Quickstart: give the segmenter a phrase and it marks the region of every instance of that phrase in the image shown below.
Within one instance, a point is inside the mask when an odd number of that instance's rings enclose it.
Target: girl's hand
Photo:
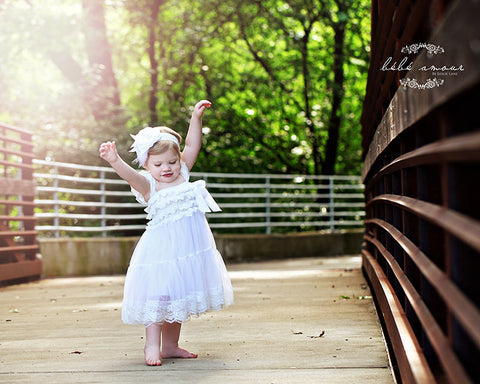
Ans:
[[[212,103],[210,101],[206,100],[201,100],[195,105],[194,110],[192,115],[195,117],[200,118],[201,118],[205,109],[206,108],[210,108]]]
[[[115,162],[119,157],[116,148],[115,142],[111,142],[109,141],[101,144],[99,149],[100,155],[101,159],[102,158],[111,164]]]

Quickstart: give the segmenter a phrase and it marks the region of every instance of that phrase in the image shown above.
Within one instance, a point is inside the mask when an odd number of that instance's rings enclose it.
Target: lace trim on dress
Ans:
[[[145,210],[148,214],[147,219],[152,221],[148,224],[150,225],[162,222],[162,223],[176,221],[183,217],[193,215],[193,213],[198,211],[198,207],[196,203],[195,195],[192,190],[184,190],[176,187],[176,193],[164,194],[156,193],[150,200],[149,204]]]
[[[122,312],[122,319],[125,323],[134,324],[144,324],[161,323],[166,322],[171,323],[175,322],[182,323],[191,319],[191,317],[198,317],[199,315],[208,311],[217,311],[224,308],[224,294],[222,289],[215,292],[211,291],[207,294],[203,292],[192,294],[181,300],[170,301],[168,297],[161,297],[147,301],[144,305],[129,306],[129,309]]]

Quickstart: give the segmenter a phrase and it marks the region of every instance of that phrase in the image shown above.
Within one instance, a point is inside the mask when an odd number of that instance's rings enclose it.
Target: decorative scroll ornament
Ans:
[[[427,79],[426,83],[422,84],[418,83],[418,82],[415,78],[411,79],[407,77],[408,78],[405,78],[400,80],[400,84],[405,88],[409,87],[409,88],[422,90],[436,88],[434,87],[439,87],[444,84],[444,80],[438,80],[437,78],[431,79]]]
[[[428,54],[433,55],[431,54],[435,54],[444,53],[445,51],[443,47],[432,44],[426,43],[416,43],[410,45],[404,46],[401,50],[402,53],[411,54],[417,54],[419,50],[423,48],[427,50]]]

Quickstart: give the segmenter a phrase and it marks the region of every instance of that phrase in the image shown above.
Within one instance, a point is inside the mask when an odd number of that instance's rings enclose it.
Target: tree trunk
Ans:
[[[82,4],[84,17],[84,33],[86,41],[86,51],[88,56],[90,69],[92,73],[93,82],[91,92],[92,100],[90,104],[94,115],[97,121],[103,120],[114,117],[118,111],[116,110],[121,106],[117,82],[113,68],[111,47],[107,37],[105,22],[105,14],[103,5],[103,1],[95,0],[82,0]]]
[[[148,28],[149,36],[148,54],[150,62],[150,80],[149,103],[148,101],[149,109],[149,115],[150,125],[157,125],[158,121],[158,116],[157,109],[158,99],[157,95],[158,89],[158,62],[156,44],[158,36],[157,35],[157,27],[160,6],[164,3],[164,0],[154,0],[150,7],[150,16]]]
[[[311,28],[304,28],[304,34],[301,46],[302,65],[303,83],[303,93],[305,117],[307,131],[311,142],[312,154],[314,168],[313,175],[319,175],[321,171],[321,154],[318,141],[317,133],[313,121],[311,112],[310,97],[311,80],[309,68],[308,42],[310,37]]]
[[[344,74],[343,67],[345,59],[344,51],[345,27],[345,23],[339,22],[333,25],[335,37],[334,38],[335,43],[334,50],[334,62],[333,66],[334,76],[334,80],[332,88],[332,103],[328,123],[328,137],[325,150],[325,156],[322,168],[322,174],[327,175],[331,175],[335,174],[335,166],[337,158],[338,145],[340,125],[341,125],[341,118],[340,114],[341,110],[341,105],[344,93]]]

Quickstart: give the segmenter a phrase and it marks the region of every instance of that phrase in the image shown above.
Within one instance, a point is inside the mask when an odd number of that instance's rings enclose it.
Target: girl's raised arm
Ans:
[[[116,149],[115,142],[109,142],[101,143],[99,150],[101,157],[108,162],[120,177],[127,181],[130,186],[142,194],[148,201],[148,196],[150,192],[150,185],[147,179],[141,175],[124,161],[118,154]]]
[[[196,104],[191,118],[189,127],[185,142],[185,146],[182,155],[182,159],[186,164],[189,170],[191,170],[199,154],[202,142],[202,118],[205,108],[209,108],[212,104],[207,100],[201,100]]]

